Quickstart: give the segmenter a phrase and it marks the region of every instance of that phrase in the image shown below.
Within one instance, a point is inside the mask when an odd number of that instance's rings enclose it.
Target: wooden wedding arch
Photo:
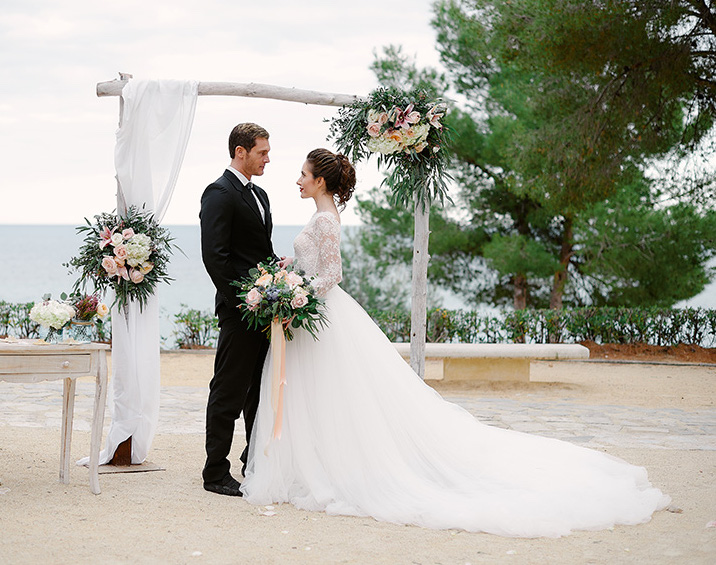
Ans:
[[[415,200],[415,215],[414,244],[412,270],[410,365],[420,377],[424,379],[425,369],[426,318],[427,312],[427,272],[429,257],[428,251],[429,229],[429,204]],[[271,99],[317,105],[334,106],[338,107],[350,105],[363,98],[355,95],[329,93],[255,83],[198,82],[198,95],[229,96],[236,96]],[[120,125],[122,121],[122,90],[133,75],[120,72],[120,78],[96,84],[97,97],[120,96]]]

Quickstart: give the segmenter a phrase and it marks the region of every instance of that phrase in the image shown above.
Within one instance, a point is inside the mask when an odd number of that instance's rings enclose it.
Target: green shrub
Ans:
[[[175,329],[173,333],[177,347],[184,349],[216,347],[215,346],[218,335],[218,319],[210,312],[205,312],[195,309],[190,309],[182,303],[180,312],[174,315],[174,319]]]
[[[571,343],[589,340],[599,343],[644,343],[665,346],[683,343],[712,347],[716,345],[716,310],[692,308],[683,309],[594,307],[590,308],[556,310],[548,309],[507,311],[497,315],[480,314],[472,311],[439,309],[430,310],[427,314],[427,342],[476,343],[545,343],[554,342]],[[384,311],[369,311],[370,315],[392,341],[401,342],[410,342],[410,312],[404,310]]]

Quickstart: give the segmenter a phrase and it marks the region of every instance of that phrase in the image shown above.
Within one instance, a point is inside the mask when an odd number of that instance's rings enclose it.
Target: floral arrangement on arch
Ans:
[[[392,189],[395,200],[406,205],[416,198],[421,202],[444,201],[447,196],[447,180],[451,178],[446,171],[448,162],[445,149],[449,135],[449,130],[442,121],[447,112],[447,105],[439,100],[435,100],[424,90],[403,91],[393,88],[382,88],[374,91],[366,98],[341,108],[330,124],[330,137],[335,139],[338,148],[356,162],[373,154],[377,154],[379,166],[386,166],[390,171],[384,182]]]
[[[316,340],[319,328],[326,324],[327,319],[323,310],[323,300],[317,297],[308,279],[291,265],[281,266],[274,260],[269,259],[250,270],[248,277],[241,281],[233,281],[233,285],[239,288],[237,295],[241,301],[240,308],[243,312],[243,318],[249,321],[250,328],[270,330],[271,322],[275,320],[282,322],[285,338],[290,341],[293,337],[293,330],[304,327]]]
[[[133,300],[139,302],[141,309],[145,306],[149,297],[153,295],[158,283],[171,281],[167,271],[169,260],[174,248],[169,232],[158,224],[150,212],[132,206],[122,215],[104,213],[94,216],[94,223],[85,218],[87,225],[78,227],[78,233],[84,233],[84,241],[77,256],[64,265],[79,272],[79,277],[75,283],[73,292],[77,292],[91,281],[96,291],[103,293],[111,289],[115,295],[114,304],[123,307]]]

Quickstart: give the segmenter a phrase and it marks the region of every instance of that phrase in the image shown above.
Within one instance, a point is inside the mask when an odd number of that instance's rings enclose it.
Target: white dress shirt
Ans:
[[[240,172],[236,169],[228,165],[227,169],[233,173],[242,183],[246,187],[250,181]],[[265,212],[264,208],[255,192],[252,189],[251,192],[256,202],[262,218],[265,224]]]

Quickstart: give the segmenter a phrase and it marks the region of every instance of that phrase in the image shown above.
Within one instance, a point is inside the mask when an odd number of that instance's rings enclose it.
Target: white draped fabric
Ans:
[[[157,221],[161,221],[171,199],[185,153],[194,117],[198,92],[198,83],[194,81],[152,80],[131,80],[122,91],[123,110],[115,150],[115,166],[117,174],[117,210],[121,213],[134,204],[153,212]],[[158,299],[155,293],[141,311],[137,302],[131,302],[126,309],[112,308],[112,385],[110,391],[110,412],[112,419],[104,450],[100,453],[100,465],[109,462],[119,444],[132,436],[132,463],[139,464],[145,460],[152,442],[158,419],[160,385],[159,314]]]

